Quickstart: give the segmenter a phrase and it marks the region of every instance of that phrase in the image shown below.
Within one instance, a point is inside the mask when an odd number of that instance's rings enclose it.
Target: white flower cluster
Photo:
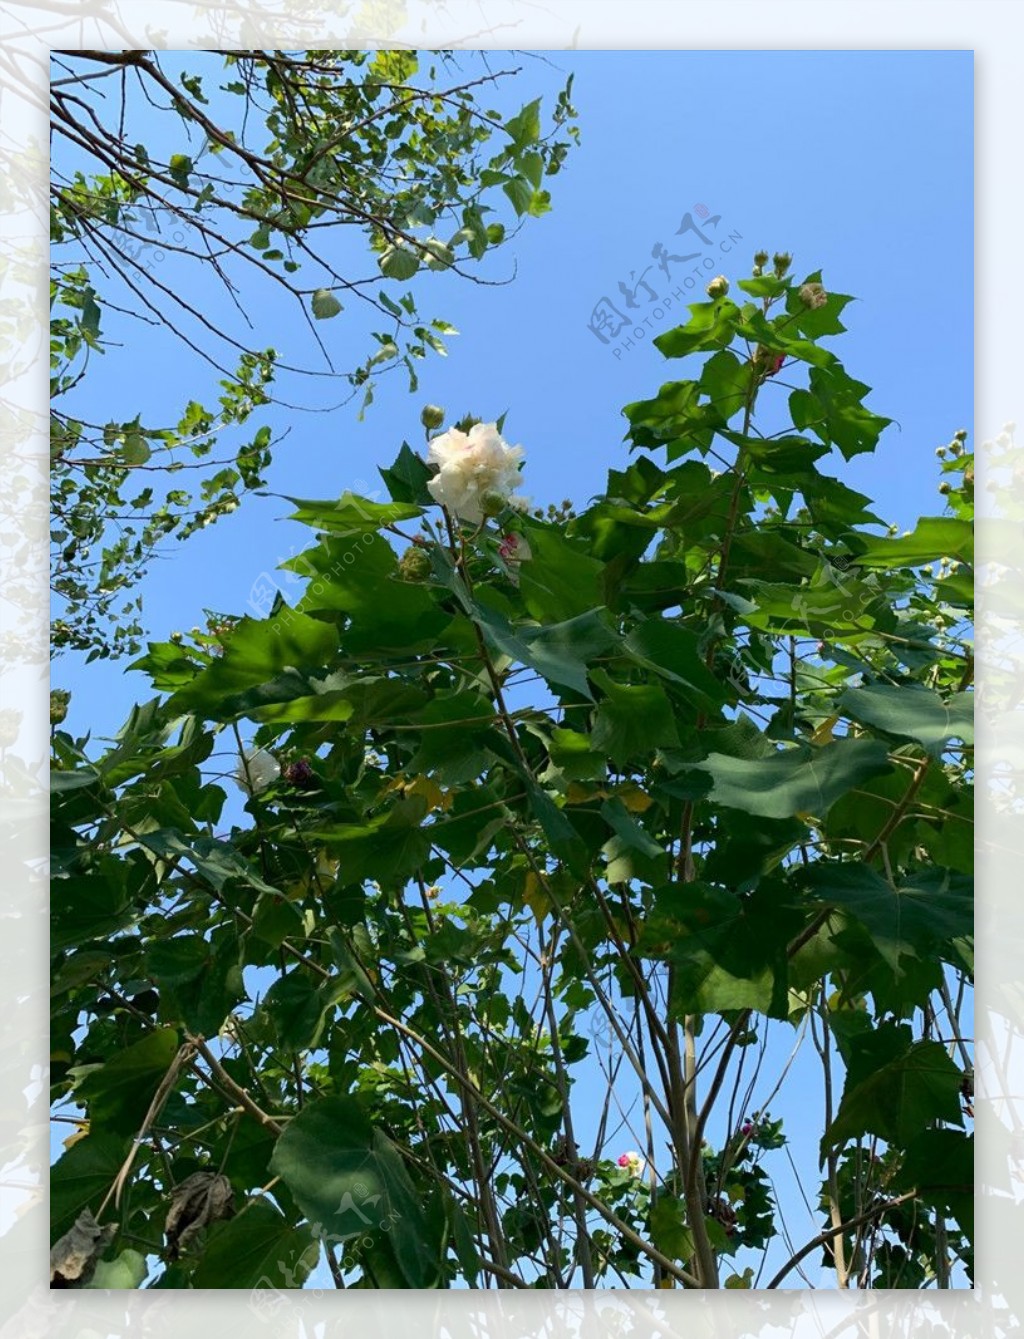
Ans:
[[[513,492],[520,481],[520,466],[524,453],[521,446],[509,446],[502,438],[495,423],[478,423],[466,433],[454,427],[430,441],[427,460],[438,467],[438,473],[428,481],[427,487],[435,500],[461,519],[478,524],[489,514],[494,514],[505,505],[524,510],[529,500]]]
[[[241,789],[250,795],[257,794],[279,778],[281,770],[276,759],[265,749],[246,748],[235,769],[234,778]]]

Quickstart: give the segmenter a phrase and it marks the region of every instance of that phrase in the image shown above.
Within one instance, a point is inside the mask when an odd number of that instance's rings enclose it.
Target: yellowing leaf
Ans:
[[[724,1287],[728,1289],[748,1289],[752,1288],[753,1272],[752,1268],[749,1267],[744,1270],[743,1274],[732,1274],[724,1283]]]
[[[619,788],[616,793],[628,811],[637,814],[645,812],[654,802],[651,796],[644,791],[634,782],[630,782]]]
[[[427,804],[428,811],[435,809],[447,807],[445,794],[436,781],[429,777],[420,775],[416,777],[406,788],[405,793],[409,795],[419,795],[423,797]]]
[[[75,1122],[77,1129],[62,1142],[66,1150],[77,1142],[87,1137],[89,1133],[89,1122],[85,1120]]]
[[[424,775],[419,775],[411,779],[401,776],[393,778],[385,788],[385,793],[397,791],[405,797],[418,796],[424,800],[427,812],[438,808],[447,809],[452,801],[433,779]]]
[[[566,791],[566,803],[571,805],[586,803],[596,798],[606,798],[607,792],[600,788],[589,786],[577,781],[571,781]]]
[[[523,894],[523,903],[532,910],[539,926],[542,922],[544,917],[550,910],[551,906],[550,900],[542,888],[536,874],[532,870],[526,874],[526,881]]]
[[[816,745],[830,743],[833,741],[833,731],[840,718],[838,714],[833,714],[821,723],[811,737],[811,742]]]

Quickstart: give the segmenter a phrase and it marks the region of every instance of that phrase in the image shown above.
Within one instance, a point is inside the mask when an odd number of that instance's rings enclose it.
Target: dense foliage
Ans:
[[[823,471],[831,447],[847,459],[874,449],[887,424],[830,348],[848,299],[760,254],[734,301],[722,279],[658,345],[680,377],[625,408],[630,455],[586,508],[523,509],[503,425],[432,424],[425,453],[404,446],[382,477],[390,499],[294,500],[312,545],[289,565],[307,581],[298,603],[151,646],[137,665],[155,688],[105,753],[54,727],[54,1095],[85,1122],[52,1171],[52,1233],[59,1240],[87,1209],[107,1233],[97,1279],[155,1277],[157,1287],[298,1287],[324,1250],[338,1287],[792,1286],[801,1268],[827,1266],[838,1286],[918,1288],[972,1277],[971,1029],[961,1023],[972,971],[971,648],[973,458],[960,431],[940,453],[942,503],[909,533],[891,533],[864,496]],[[815,1056],[818,1086],[802,1099],[820,1125],[816,1233],[783,1246],[772,1173],[788,1146],[764,1060],[797,1039]]]
[[[299,53],[256,51],[181,55],[184,70],[156,51],[55,52],[51,88],[51,400],[52,587],[58,603],[52,646],[104,657],[139,651],[143,629],[137,584],[156,555],[231,511],[264,481],[276,446],[265,412],[284,382],[283,400],[309,401],[308,380],[339,380],[367,406],[379,375],[403,367],[414,390],[417,364],[455,331],[448,321],[422,316],[408,283],[421,268],[474,278],[483,258],[504,244],[507,226],[549,210],[545,178],[557,173],[576,133],[566,87],[546,126],[539,97],[510,117],[482,102],[519,71],[486,66],[469,74],[455,55],[330,50]],[[142,417],[136,373],[123,371],[101,421],[89,421],[97,356],[123,360],[124,322],[114,338],[106,330],[106,309],[143,335],[163,326],[184,344],[194,358],[194,395],[179,402],[164,422]],[[311,347],[280,350],[261,342],[296,305],[304,317]],[[144,378],[151,396],[159,367]]]

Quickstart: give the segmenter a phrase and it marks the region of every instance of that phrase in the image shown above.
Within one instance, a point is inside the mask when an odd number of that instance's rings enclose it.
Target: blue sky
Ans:
[[[659,302],[638,291],[637,320],[651,315],[653,333],[674,323],[659,300],[682,287],[683,265],[667,284],[650,254],[659,241],[671,253],[713,256],[707,275],[746,276],[756,248],[791,251],[797,275],[821,269],[826,287],[858,297],[843,316],[850,332],[834,345],[852,375],[874,387],[868,406],[894,419],[875,455],[832,465],[834,474],[878,500],[877,513],[903,528],[941,509],[934,449],[960,427],[972,428],[973,58],[971,52],[583,52],[516,56],[524,72],[498,101],[511,107],[546,88],[551,96],[571,71],[582,141],[551,185],[553,211],[526,226],[497,256],[491,274],[514,282],[489,287],[431,275],[417,291],[422,311],[448,319],[460,330],[447,357],[423,365],[420,390],[411,397],[397,375],[383,382],[362,424],[353,405],[323,414],[275,409],[266,421],[290,430],[270,475],[271,490],[316,498],[378,488],[377,466],[390,464],[404,439],[420,447],[419,409],[427,401],[490,420],[508,410],[505,436],[526,448],[524,487],[537,503],[587,500],[627,458],[621,409],[679,374],[646,339],[604,345],[587,325],[602,296],[623,308],[618,285],[645,270]],[[172,544],[143,586],[146,624],[156,639],[203,622],[203,607],[243,614],[254,583],[311,536],[285,520],[288,504],[273,496],[247,499],[240,511],[182,545]],[[210,384],[196,378],[193,356],[165,336],[129,330],[127,345],[98,367],[78,411],[98,419],[137,412],[153,423]],[[74,693],[67,729],[107,735],[123,721],[134,701],[150,696],[145,677],[101,661],[84,668],[70,657],[55,665],[53,683]],[[815,1183],[820,1112],[802,1110],[800,1069],[814,1054],[806,1047],[772,1115],[787,1115],[808,1183]],[[274,309],[252,338],[290,351],[304,337],[296,316]],[[354,344],[349,312],[320,327],[325,341],[344,351]],[[783,1192],[800,1241],[810,1234],[792,1181]],[[341,399],[339,388],[308,382],[300,392],[320,407]],[[707,246],[676,230],[688,212],[711,240]],[[702,283],[671,309],[704,296]],[[129,379],[139,392],[129,404],[122,388]],[[495,52],[492,67],[514,63]]]

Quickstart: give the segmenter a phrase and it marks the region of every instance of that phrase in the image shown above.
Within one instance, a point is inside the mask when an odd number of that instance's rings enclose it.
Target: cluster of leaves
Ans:
[[[700,369],[625,410],[634,459],[568,520],[507,512],[472,528],[430,506],[428,466],[407,445],[382,475],[392,500],[297,500],[295,516],[317,533],[291,567],[309,579],[297,605],[226,623],[216,636],[152,644],[138,664],[160,695],[135,710],[111,750],[94,757],[65,731],[54,731],[54,1098],[83,1108],[89,1126],[52,1169],[53,1234],[60,1237],[86,1208],[100,1221],[126,1157],[114,1252],[142,1247],[156,1259],[175,1186],[202,1170],[229,1178],[237,1210],[159,1272],[156,1287],[300,1286],[323,1247],[338,1286],[719,1285],[722,1259],[770,1246],[780,1223],[764,1161],[786,1142],[779,1121],[732,1111],[745,1057],[763,1055],[768,1030],[809,1029],[822,1060],[821,1233],[785,1261],[772,1285],[821,1248],[841,1285],[918,1286],[970,1266],[971,1137],[963,1130],[969,1049],[958,1019],[971,972],[970,455],[958,436],[945,512],[895,536],[871,513],[869,500],[818,468],[827,450],[871,451],[886,424],[822,339],[841,333],[842,295],[808,307],[783,265],[739,283],[747,302],[717,295],[657,342],[668,358],[698,355]],[[642,1105],[636,1168],[613,1159],[633,1094]],[[238,767],[246,818],[230,809],[219,777]],[[511,527],[525,540],[512,558],[498,540]],[[753,1265],[725,1285],[752,1286]]]
[[[480,96],[516,70],[465,78],[450,57],[397,51],[245,52],[197,58],[175,79],[155,52],[56,52],[51,99],[55,151],[51,198],[52,585],[60,604],[53,647],[83,650],[92,658],[141,650],[141,601],[130,596],[162,541],[188,536],[235,509],[241,496],[263,484],[273,453],[271,428],[242,431],[254,413],[272,403],[275,374],[338,375],[370,403],[377,374],[403,366],[415,390],[417,362],[433,351],[444,354],[450,323],[421,316],[407,284],[421,268],[472,277],[481,260],[506,240],[506,222],[541,216],[551,205],[544,181],[559,170],[576,132],[567,85],[545,126],[538,98],[509,118],[479,103]],[[170,329],[220,381],[216,404],[188,400],[173,425],[144,423],[135,405],[103,422],[90,422],[87,373],[92,359],[117,347],[106,309]],[[322,369],[284,361],[275,348],[247,344],[266,301],[295,303],[323,360]],[[380,321],[358,365],[339,369],[318,326],[343,310],[343,298]],[[213,279],[222,285],[224,313],[215,311],[216,291],[205,293]],[[188,298],[200,274],[202,301]],[[170,477],[185,469],[198,484]]]

